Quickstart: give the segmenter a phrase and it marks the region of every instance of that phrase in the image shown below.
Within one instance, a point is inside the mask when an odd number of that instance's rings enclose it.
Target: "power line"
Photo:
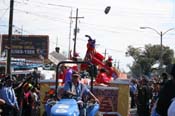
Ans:
[[[161,12],[153,12],[155,11],[149,8],[150,9],[146,8],[148,9],[142,9],[142,13],[139,8],[129,8],[123,7],[125,8],[121,7],[120,6],[120,11],[119,13],[118,11],[116,16],[118,16],[123,15],[121,16],[125,15],[127,16],[131,14],[132,16],[134,15],[138,16],[136,15],[141,16],[145,16],[145,13],[150,15],[150,14],[155,16],[156,15],[160,16],[158,17],[166,18],[163,14],[162,16],[162,10],[159,11]],[[36,4],[36,3],[41,7],[48,6],[49,4],[53,4],[51,5],[49,6],[57,5],[59,4],[50,3],[36,2],[38,1],[33,2],[35,1],[31,1]],[[98,12],[96,11],[101,12],[102,10],[103,9],[91,8],[87,8],[81,7],[82,11],[83,9],[88,10],[90,10],[87,12],[92,11],[94,11],[91,13]],[[75,7],[74,7],[71,5],[72,8],[77,8]],[[67,6],[65,5],[59,5],[62,6]],[[157,14],[157,13],[161,13],[161,14]],[[43,5],[45,6],[40,6]],[[132,13],[135,12],[137,13]],[[122,11],[123,10],[125,11]]]
[[[103,30],[114,33],[120,33],[120,31],[116,31],[119,27],[115,26],[117,27],[104,25],[99,25],[95,24],[82,22],[82,24],[89,26],[92,26],[92,28],[95,28],[93,27],[98,28],[101,30]],[[122,27],[123,28],[126,30],[133,31],[138,31],[140,30],[130,28]],[[116,30],[114,31],[115,30],[111,30],[112,28]],[[104,27],[102,28],[99,27]],[[109,29],[107,29],[108,27]],[[106,27],[107,27],[107,28],[106,29]],[[121,29],[120,28],[120,30],[121,30]]]
[[[32,12],[22,10],[18,9],[13,9],[16,11],[22,12],[26,14],[32,15],[45,19],[53,21],[58,21],[64,23],[69,24],[69,22],[65,22],[64,19],[58,19],[54,17],[51,18],[51,17],[47,15],[43,15]]]
[[[42,3],[38,4],[40,3],[35,4],[37,3],[32,4],[34,3],[23,3],[18,1],[17,3],[21,5],[21,6],[25,5],[25,9],[27,5],[28,7],[33,8],[31,7],[36,8],[39,14],[44,14],[42,13],[49,15],[47,14],[51,15],[55,15],[53,16],[57,15],[58,16],[59,14],[59,17],[64,17],[62,16],[67,17],[69,16],[66,16],[64,12],[58,12],[56,11],[61,11],[57,8],[61,8],[59,7],[53,7],[52,4],[44,4],[43,6]],[[47,9],[51,9],[49,8],[53,9],[54,8],[54,10],[53,10],[50,12],[49,13],[50,10]],[[55,12],[51,12],[53,11],[55,11],[57,13],[55,14],[51,14]],[[54,5],[55,5],[57,4],[53,4]],[[44,11],[43,9],[44,7]],[[58,10],[55,10],[56,9]]]
[[[8,7],[0,17],[0,21],[2,19],[7,12],[9,8]]]
[[[10,8],[8,7],[9,8],[4,8],[0,9],[0,10],[4,11],[2,10],[6,10]]]

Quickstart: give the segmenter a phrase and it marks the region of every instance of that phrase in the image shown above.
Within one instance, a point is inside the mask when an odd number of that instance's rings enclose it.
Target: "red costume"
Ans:
[[[101,72],[97,75],[96,82],[98,84],[102,83],[105,84],[109,84],[110,80],[111,80],[107,75],[105,72]]]

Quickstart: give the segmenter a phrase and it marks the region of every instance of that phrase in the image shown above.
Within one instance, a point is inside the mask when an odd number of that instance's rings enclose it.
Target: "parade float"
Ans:
[[[89,70],[89,67],[87,63],[81,63],[80,65],[75,63],[71,65],[63,65],[74,70],[76,70],[80,72],[87,72],[89,75],[85,76],[81,76],[83,77],[81,81],[85,84],[91,88],[92,87],[94,88],[90,90],[93,91],[94,95],[100,100],[100,107],[99,111],[102,116],[117,116],[120,114],[123,116],[128,116],[129,114],[129,82],[125,74],[119,71],[119,70],[112,66],[112,57],[108,57],[107,61],[104,56],[95,50],[95,42],[97,42],[90,37],[91,36],[86,35],[86,37],[88,37],[87,49],[85,57],[83,61],[83,62],[87,62],[93,64],[93,67],[90,67],[96,70],[93,72]],[[56,91],[54,92],[56,93],[50,92],[55,95],[56,94],[57,97],[61,97],[61,95],[64,83],[64,79],[66,75],[66,72],[62,71],[57,66],[56,73],[56,79],[54,80],[42,80],[40,81],[41,93],[41,103],[44,105],[41,105],[41,111],[43,114],[44,110],[43,108],[45,104],[46,105],[50,95],[49,91]],[[90,75],[93,76],[93,78],[89,79]],[[74,61],[77,58],[73,58]],[[79,62],[78,60],[77,63]],[[54,90],[59,90],[57,91]]]

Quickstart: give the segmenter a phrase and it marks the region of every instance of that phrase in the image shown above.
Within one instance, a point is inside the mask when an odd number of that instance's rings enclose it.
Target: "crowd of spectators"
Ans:
[[[137,108],[137,112],[138,116],[175,116],[175,106],[173,101],[175,98],[175,64],[171,66],[171,71],[169,72],[163,72],[161,75],[161,77],[155,77],[149,78],[146,76],[142,76],[141,78],[137,79],[135,79],[135,78],[130,81],[130,86],[131,108]]]
[[[35,70],[31,73],[24,76],[26,77],[20,78],[20,75],[7,75],[1,74],[0,83],[0,116],[39,116],[40,96],[39,97],[40,91],[40,86],[38,82],[38,81],[40,78],[40,74],[36,72],[38,71],[36,70]]]

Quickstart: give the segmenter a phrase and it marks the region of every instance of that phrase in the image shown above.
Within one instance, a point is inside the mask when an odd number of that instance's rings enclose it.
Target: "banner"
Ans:
[[[11,42],[11,56],[15,58],[19,58],[36,59],[48,59],[49,42],[49,36],[47,35],[12,35]],[[3,52],[7,51],[8,43],[8,35],[4,35],[3,33],[1,43],[1,53],[5,53]]]

